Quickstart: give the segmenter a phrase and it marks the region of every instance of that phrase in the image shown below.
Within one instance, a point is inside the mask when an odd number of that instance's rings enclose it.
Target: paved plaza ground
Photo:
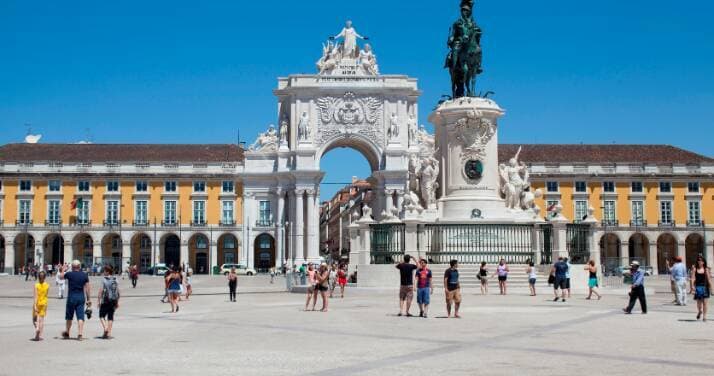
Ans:
[[[695,321],[695,306],[680,307],[672,306],[670,294],[659,293],[650,297],[650,314],[625,316],[620,311],[626,301],[622,290],[608,290],[603,301],[586,301],[581,294],[565,303],[552,303],[551,290],[541,289],[541,296],[530,297],[525,294],[478,296],[474,290],[465,292],[461,320],[444,318],[443,294],[437,291],[433,297],[432,315],[429,319],[397,317],[396,290],[349,289],[345,299],[332,299],[329,313],[303,312],[304,295],[285,293],[283,278],[271,286],[265,276],[241,278],[237,303],[229,303],[223,278],[194,277],[194,290],[199,294],[182,303],[179,314],[169,314],[169,305],[159,303],[163,285],[159,278],[142,276],[137,289],[131,289],[128,280],[121,282],[123,296],[112,340],[97,339],[101,332],[96,316],[88,322],[84,341],[57,339],[63,327],[64,300],[50,299],[44,342],[32,342],[31,307],[31,284],[14,277],[0,277],[0,375],[63,374],[181,375],[186,374],[219,375],[477,375],[567,375],[572,374],[595,375],[669,374],[714,375],[714,325]],[[99,282],[93,279],[93,295]]]

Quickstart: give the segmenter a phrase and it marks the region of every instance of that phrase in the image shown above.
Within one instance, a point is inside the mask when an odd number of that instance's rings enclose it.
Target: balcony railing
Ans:
[[[132,222],[132,226],[137,227],[145,227],[149,225],[149,223],[147,220],[143,219],[137,219],[139,220],[135,220]]]
[[[688,220],[687,222],[687,226],[690,227],[704,227],[704,221],[702,220]]]
[[[236,222],[235,220],[229,219],[222,219],[219,225],[222,226],[226,227],[235,226]]]
[[[166,227],[170,227],[177,226],[177,221],[175,220],[162,220],[161,225],[161,226]]]
[[[204,220],[195,220],[191,221],[191,226],[196,227],[201,227],[206,226],[206,221]]]
[[[255,226],[258,227],[272,227],[273,225],[273,221],[268,219],[258,219],[260,220],[256,220]]]
[[[677,224],[676,223],[673,219],[672,221],[659,221],[658,224],[659,227],[673,227]]]
[[[110,219],[112,220],[107,220],[103,221],[103,225],[104,227],[108,227],[119,226],[119,221],[115,219]]]
[[[70,222],[71,227],[72,226],[82,226],[80,227],[86,226],[90,226],[92,223],[92,221],[87,219],[75,219]]]
[[[15,223],[16,226],[31,226],[33,223],[33,221],[31,220],[16,220]]]
[[[602,226],[615,226],[615,227],[619,226],[619,222],[618,220],[610,219],[603,219],[601,223],[602,223]]]
[[[646,227],[647,225],[647,221],[645,220],[641,220],[641,219],[639,220],[631,220],[630,223],[630,227]]]
[[[61,220],[59,219],[51,219],[49,220],[45,220],[44,225],[48,227],[51,226],[61,226],[62,224]]]

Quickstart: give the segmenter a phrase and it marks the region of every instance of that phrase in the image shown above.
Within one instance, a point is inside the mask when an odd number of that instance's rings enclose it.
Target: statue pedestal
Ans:
[[[440,221],[450,221],[503,222],[507,223],[520,222],[533,222],[533,213],[516,208],[508,209],[500,191],[500,184],[498,146],[498,120],[505,112],[491,99],[464,97],[442,103],[428,118],[435,126],[436,147],[439,152],[440,171],[439,182],[441,197],[438,201]]]

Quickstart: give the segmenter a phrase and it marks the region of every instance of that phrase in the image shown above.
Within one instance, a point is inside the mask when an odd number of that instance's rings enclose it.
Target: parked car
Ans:
[[[230,273],[231,268],[236,267],[236,273],[241,275],[245,275],[252,276],[257,274],[255,269],[249,268],[245,265],[241,264],[223,264],[220,268],[220,273],[226,275]]]
[[[158,276],[162,276],[166,274],[166,272],[170,269],[164,264],[157,264],[148,270],[149,274]]]

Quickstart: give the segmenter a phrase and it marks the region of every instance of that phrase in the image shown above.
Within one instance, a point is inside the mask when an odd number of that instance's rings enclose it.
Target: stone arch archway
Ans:
[[[73,251],[74,259],[79,260],[82,264],[84,269],[92,266],[94,262],[93,257],[93,253],[94,241],[92,237],[88,234],[84,233],[79,234],[75,235],[72,241],[72,247]]]
[[[47,264],[57,265],[59,263],[64,263],[64,238],[60,234],[54,233],[46,235],[43,241],[44,259],[44,263]]]
[[[613,272],[621,265],[621,239],[614,233],[606,233],[601,237],[600,242],[601,262],[603,266],[603,273],[608,274]]]
[[[266,233],[262,233],[255,238],[254,247],[254,269],[259,272],[266,272],[271,268],[276,266],[276,257],[275,240],[273,236]]]
[[[339,148],[348,148],[359,152],[368,162],[372,171],[380,170],[385,164],[382,158],[383,152],[380,148],[367,138],[360,136],[354,136],[352,137],[337,137],[326,142],[320,149],[317,154],[316,161],[319,163],[323,157],[333,150]]]
[[[189,248],[189,261],[188,259],[189,266],[195,274],[209,274],[209,260],[208,258],[210,245],[208,237],[202,233],[196,233],[189,240],[188,246]]]
[[[151,238],[146,234],[142,232],[136,234],[132,237],[130,245],[131,251],[131,265],[137,265],[141,273],[147,272],[153,263],[152,258],[152,252],[153,244]]]
[[[635,233],[630,236],[628,243],[629,262],[638,261],[641,265],[645,266],[649,266],[649,240],[644,234],[640,233]]]
[[[109,233],[104,236],[101,241],[102,257],[100,264],[103,265],[109,265],[113,267],[116,273],[121,272],[123,268],[122,255],[122,250],[123,242],[119,234],[113,233]]]
[[[686,267],[689,269],[695,264],[697,256],[705,256],[704,253],[705,249],[703,235],[696,233],[692,233],[686,238],[685,243],[685,257]]]
[[[657,239],[657,254],[658,264],[657,266],[659,274],[668,274],[667,262],[672,262],[677,255],[677,240],[672,234],[668,233],[662,233]]]
[[[176,234],[171,233],[164,235],[161,239],[160,243],[161,251],[160,258],[162,263],[169,267],[180,267],[181,260],[180,247],[180,238]]]
[[[16,236],[14,242],[15,270],[19,271],[21,267],[26,266],[29,264],[35,264],[35,240],[33,236],[29,234],[25,233],[21,233]]]
[[[226,233],[219,236],[217,243],[217,263],[219,266],[223,264],[232,263],[239,263],[240,259],[239,242],[238,238],[232,234]]]

